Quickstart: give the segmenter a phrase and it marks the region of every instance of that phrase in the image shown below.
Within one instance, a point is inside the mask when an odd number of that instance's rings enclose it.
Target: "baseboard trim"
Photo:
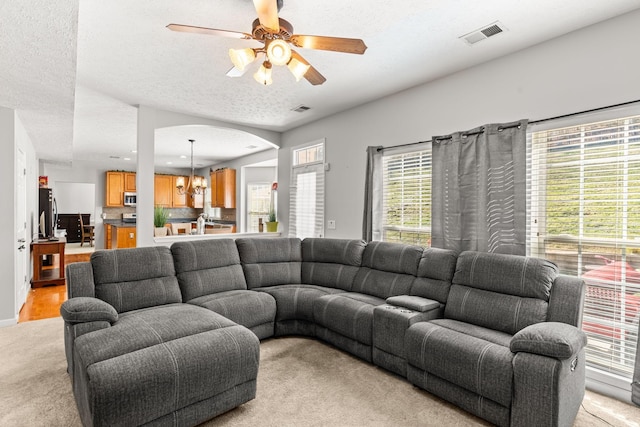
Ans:
[[[16,317],[12,319],[4,319],[0,320],[0,327],[4,327],[16,325],[18,322],[18,318]]]

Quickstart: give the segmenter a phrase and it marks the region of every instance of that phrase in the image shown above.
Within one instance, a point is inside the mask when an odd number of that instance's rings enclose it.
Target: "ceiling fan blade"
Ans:
[[[327,79],[321,74],[307,61],[300,55],[297,52],[293,51],[291,53],[292,58],[294,58],[306,65],[309,65],[309,69],[307,71],[304,75],[304,78],[308,81],[313,85],[319,85],[323,84]]]
[[[357,54],[363,54],[367,48],[363,40],[359,39],[320,36],[306,35],[294,35],[290,38],[290,42],[296,46],[302,48],[324,50],[348,53]]]
[[[246,72],[248,67],[246,67],[242,70],[240,70],[234,66],[225,74],[227,75],[225,76],[234,78],[243,76]]]
[[[278,12],[277,0],[253,0],[254,5],[261,25],[271,32],[276,33],[280,31]]]
[[[203,27],[192,26],[179,24],[170,24],[166,27],[172,31],[193,33],[209,35],[213,35],[233,38],[240,39],[252,39],[251,35],[246,33],[224,30],[215,29]]]

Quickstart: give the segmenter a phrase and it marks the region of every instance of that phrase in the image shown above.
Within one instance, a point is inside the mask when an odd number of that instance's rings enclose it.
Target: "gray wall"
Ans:
[[[0,269],[3,275],[3,279],[0,283],[0,327],[15,324],[17,320],[19,311],[26,298],[29,287],[29,281],[32,276],[32,265],[30,259],[29,244],[34,233],[37,213],[37,160],[34,148],[20,120],[19,115],[12,109],[0,107],[0,146],[4,151],[5,155],[0,157],[0,180],[4,183],[2,193],[3,199],[6,205],[3,218],[4,226],[0,228]],[[17,217],[15,208],[16,200],[15,188],[17,171],[15,166],[16,154],[19,147],[25,154],[26,162],[26,221],[26,249],[21,252],[17,252],[16,221]],[[16,280],[16,262],[25,262],[27,282],[23,288],[21,280]]]
[[[536,120],[640,99],[640,56],[634,54],[640,35],[640,11],[636,11],[437,80],[284,133],[278,158],[279,212],[280,229],[287,233],[289,212],[289,185],[292,147],[326,137],[326,160],[332,166],[325,178],[325,220],[336,220],[336,230],[326,229],[326,237],[343,238],[361,238],[366,146],[372,145],[388,146],[427,140],[434,136],[472,128],[489,122],[504,122],[525,118]]]

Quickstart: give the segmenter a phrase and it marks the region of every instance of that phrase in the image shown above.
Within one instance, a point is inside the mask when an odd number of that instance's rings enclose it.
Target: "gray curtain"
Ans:
[[[363,220],[362,239],[367,242],[381,239],[381,229],[380,225],[382,212],[382,198],[378,196],[382,194],[382,146],[369,146],[367,149],[367,158],[365,184],[365,194]]]
[[[516,122],[500,124],[490,124],[464,132],[457,132],[450,135],[434,137],[432,141],[433,170],[432,189],[432,246],[460,251],[469,250],[522,255],[526,255],[526,133],[527,119]]]

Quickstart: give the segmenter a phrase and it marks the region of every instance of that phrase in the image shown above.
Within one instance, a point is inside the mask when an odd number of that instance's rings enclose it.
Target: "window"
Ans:
[[[247,221],[246,232],[259,232],[259,219],[262,218],[264,224],[267,222],[271,198],[271,183],[252,183],[247,185]]]
[[[419,151],[396,154],[385,154],[382,159],[383,181],[383,196],[382,207],[383,211],[382,226],[382,240],[386,241],[420,245],[426,247],[430,246],[431,234],[431,175],[432,171],[431,158],[431,144],[424,144],[429,147]]]
[[[628,379],[632,377],[636,347],[640,306],[640,187],[640,116],[614,110],[550,125],[530,127],[528,132],[530,173],[528,189],[529,195],[529,251],[531,255],[545,258],[555,262],[563,273],[582,277],[587,285],[582,329],[587,333],[589,341],[586,351],[587,365],[591,368]]]
[[[290,213],[289,236],[302,238],[311,237],[324,237],[324,140],[292,149],[292,164],[290,194]]]

